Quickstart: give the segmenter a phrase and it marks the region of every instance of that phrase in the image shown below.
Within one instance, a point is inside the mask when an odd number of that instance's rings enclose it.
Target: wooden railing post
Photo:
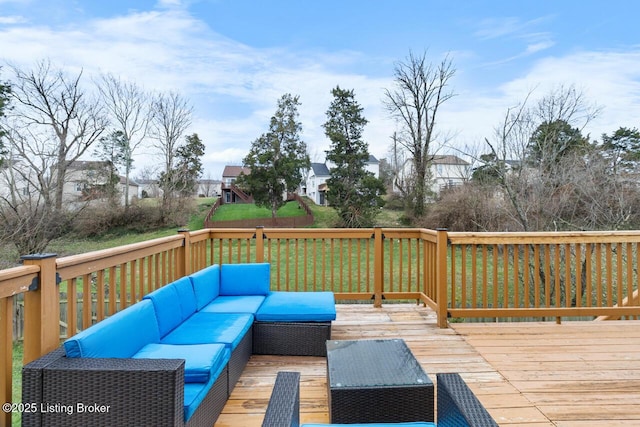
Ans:
[[[58,284],[56,268],[56,254],[35,254],[21,257],[24,265],[38,265],[40,269],[39,277],[32,285],[29,292],[24,293],[24,308],[25,312],[24,329],[24,349],[23,360],[26,364],[55,349],[60,345],[60,317]]]
[[[444,328],[448,327],[447,317],[448,313],[448,300],[447,277],[447,248],[448,240],[447,229],[437,229],[436,246],[436,281],[437,323],[440,328]]]
[[[381,227],[375,227],[374,230],[374,307],[381,307],[382,305],[383,290],[384,258],[384,244],[383,240],[384,238]]]
[[[12,314],[13,298],[7,297],[5,298],[0,298],[0,342],[4,345],[8,343],[0,352],[0,369],[4,374],[4,378],[0,383],[2,387],[0,390],[0,403],[12,402],[12,363],[13,349],[11,343],[13,342],[12,329]],[[11,426],[11,411],[2,411],[0,414],[0,425]]]
[[[178,276],[183,277],[188,275],[192,273],[191,260],[190,230],[188,229],[179,229],[178,231],[183,237],[182,256],[179,257],[178,268]]]
[[[264,226],[257,226],[255,234],[256,242],[256,263],[260,263],[264,262]]]

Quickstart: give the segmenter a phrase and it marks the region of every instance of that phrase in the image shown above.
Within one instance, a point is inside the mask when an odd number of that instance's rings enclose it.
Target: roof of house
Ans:
[[[377,158],[370,154],[367,163],[379,163],[379,160]]]
[[[330,174],[329,170],[326,164],[324,163],[311,163],[311,168],[316,176],[329,176]]]
[[[129,186],[138,187],[139,187],[139,184],[135,181],[133,179],[129,178]],[[119,175],[119,183],[123,185],[126,185],[126,177],[121,175]]]
[[[227,165],[224,169],[222,175],[223,179],[225,177],[238,177],[242,172],[246,175],[250,174],[250,169],[242,166],[231,166]]]
[[[111,161],[86,161],[76,160],[71,163],[68,166],[69,169],[83,170],[87,170],[101,168],[111,167]]]
[[[460,165],[469,165],[469,163],[462,159],[454,155],[437,155],[433,157],[433,164],[439,164]]]

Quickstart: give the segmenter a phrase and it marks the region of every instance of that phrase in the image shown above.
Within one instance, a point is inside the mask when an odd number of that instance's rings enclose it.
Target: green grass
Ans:
[[[13,365],[12,376],[13,380],[12,387],[12,396],[14,396],[13,401],[20,401],[21,393],[22,389],[21,376],[23,353],[23,346],[21,342],[16,342],[13,346]],[[21,426],[21,417],[19,413],[14,413],[12,416],[12,426]]]
[[[224,204],[219,207],[211,220],[217,221],[238,220],[260,218],[271,218],[272,215],[270,210],[266,208],[256,206],[255,204]],[[297,202],[288,202],[277,211],[277,217],[287,217],[304,216],[305,214],[304,210],[300,208]]]

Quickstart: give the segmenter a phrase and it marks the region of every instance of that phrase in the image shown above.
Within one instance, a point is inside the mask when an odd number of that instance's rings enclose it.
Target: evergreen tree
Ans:
[[[552,122],[545,122],[539,125],[533,134],[529,142],[528,149],[528,159],[529,163],[540,167],[543,172],[548,173],[564,158],[570,154],[574,154],[586,151],[589,146],[588,138],[583,137],[578,128],[573,128],[566,120],[556,120]]]
[[[197,181],[202,172],[202,163],[201,158],[205,152],[205,147],[198,135],[195,133],[185,137],[185,144],[179,146],[176,150],[175,156],[176,160],[176,166],[166,173],[164,171],[160,176],[160,183],[164,191],[170,191],[175,195],[182,197],[191,196],[196,189]]]
[[[602,134],[602,149],[604,154],[611,162],[613,174],[617,174],[621,172],[631,173],[637,171],[640,164],[640,131],[635,128],[632,129],[621,127],[610,136],[606,134]]]
[[[300,138],[301,124],[298,120],[299,97],[285,93],[278,102],[277,112],[271,118],[268,132],[263,134],[253,142],[249,153],[244,159],[244,165],[250,169],[250,175],[241,175],[236,183],[252,194],[256,205],[270,209],[274,218],[278,209],[286,203],[285,192],[294,192],[302,180],[302,169],[308,168],[310,163],[306,145]]]
[[[327,120],[324,125],[325,133],[331,142],[330,150],[326,151],[328,161],[334,165],[330,170],[331,177],[327,181],[328,188],[327,199],[330,205],[337,210],[343,227],[364,227],[371,226],[379,209],[385,203],[380,196],[385,192],[383,182],[375,177],[373,173],[366,170],[365,165],[369,158],[368,145],[362,138],[363,130],[367,122],[362,113],[362,109],[355,99],[355,94],[353,90],[344,90],[337,87],[331,91],[334,98],[326,114]]]

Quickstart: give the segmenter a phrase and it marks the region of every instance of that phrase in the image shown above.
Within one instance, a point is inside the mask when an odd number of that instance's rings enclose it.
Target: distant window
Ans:
[[[22,191],[22,193],[24,196],[28,196],[29,194],[29,189],[28,187],[24,187]]]

